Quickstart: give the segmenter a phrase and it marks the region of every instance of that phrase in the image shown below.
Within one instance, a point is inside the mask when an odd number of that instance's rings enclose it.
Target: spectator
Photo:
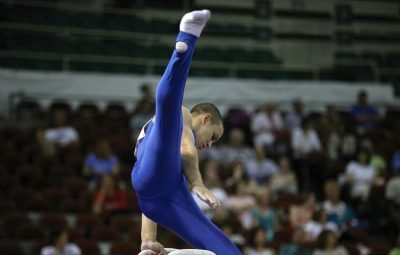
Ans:
[[[352,119],[354,127],[356,128],[359,133],[375,127],[376,124],[379,119],[379,115],[377,109],[369,104],[368,101],[368,94],[365,90],[361,90],[360,92],[359,90],[357,104],[351,107],[350,111],[350,115]]]
[[[219,171],[219,166],[218,162],[210,160],[206,162],[204,169],[204,181],[203,179],[204,184],[214,195],[221,203],[224,207],[227,203],[228,196],[222,185],[222,183],[220,179],[218,171]],[[212,219],[215,210],[211,209],[208,204],[203,201],[196,195],[192,191],[192,196],[199,207],[208,217]]]
[[[286,125],[290,130],[294,130],[295,128],[299,128],[301,124],[302,120],[304,116],[303,109],[303,104],[301,100],[297,99],[298,100],[293,101],[292,106],[293,108],[291,112],[287,114],[286,119]]]
[[[256,206],[256,201],[252,192],[250,186],[247,182],[243,181],[236,184],[235,193],[230,195],[227,202],[227,207],[238,216],[241,223],[242,227],[247,229],[251,228],[251,219],[248,213]]]
[[[349,255],[348,251],[342,246],[338,246],[337,243],[337,236],[333,231],[329,230],[323,230],[319,236],[317,241],[318,247],[313,253],[313,255]]]
[[[251,241],[252,242],[251,247],[247,248],[245,252],[246,255],[274,255],[275,253],[274,251],[268,248],[267,249],[265,238],[265,229],[261,228],[257,228],[254,232],[252,236]]]
[[[228,169],[232,169],[232,173],[231,174],[226,176],[225,187],[230,190],[234,190],[232,191],[235,192],[236,186],[240,183],[244,181],[248,181],[249,179],[246,172],[244,167],[242,163],[238,162],[231,167],[227,168]]]
[[[391,250],[389,254],[390,255],[400,255],[400,235],[399,237],[396,244],[394,248],[392,249]]]
[[[350,185],[351,198],[356,199],[360,199],[364,200],[368,198],[370,189],[373,183],[375,175],[375,171],[369,163],[369,156],[366,150],[359,150],[356,160],[349,162],[346,167],[345,178],[344,182]]]
[[[354,213],[350,207],[350,206],[340,199],[340,190],[337,182],[333,180],[330,180],[324,183],[324,191],[325,199],[322,204],[323,209],[326,211],[329,221],[336,224],[340,230],[344,230],[351,224],[356,220]]]
[[[126,213],[128,207],[127,200],[127,196],[126,192],[119,187],[112,176],[108,175],[104,176],[98,189],[94,194],[93,201],[93,212],[97,215],[103,216],[106,222],[115,214]]]
[[[279,251],[279,255],[311,255],[310,251],[303,246],[307,242],[306,235],[302,227],[296,227],[293,232],[292,237],[292,241],[291,243],[287,243],[281,246]]]
[[[44,138],[49,141],[57,147],[62,147],[79,144],[79,136],[75,128],[66,124],[66,116],[65,112],[61,111],[55,111],[53,117],[51,127],[44,130]]]
[[[269,181],[268,185],[272,193],[297,194],[298,190],[297,180],[295,175],[291,168],[290,162],[288,158],[286,157],[281,157],[279,161],[279,170],[272,175]]]
[[[289,216],[290,226],[292,227],[296,227],[304,225],[306,223],[312,219],[312,217],[318,206],[315,195],[314,193],[307,193],[302,195],[301,200],[296,204],[291,205],[289,209]]]
[[[327,230],[333,231],[336,234],[338,234],[338,226],[333,223],[328,221],[328,217],[327,214],[324,209],[320,208],[314,212],[313,219],[309,221],[304,225],[304,229],[307,235],[307,239],[311,241],[315,241],[318,237],[322,231]]]
[[[397,231],[400,231],[400,170],[398,170],[393,177],[390,178],[387,184],[385,192],[385,196],[388,202],[388,210],[391,218],[397,226]]]
[[[83,171],[83,175],[89,178],[91,182],[94,186],[100,181],[102,177],[106,175],[110,175],[117,176],[119,172],[119,160],[112,152],[108,141],[102,139],[98,140],[95,146],[94,152],[87,155],[85,159]]]
[[[141,104],[140,108],[137,109],[130,119],[130,127],[133,132],[137,136],[140,131],[145,124],[153,117],[154,113],[153,105],[151,101],[143,101]]]
[[[312,127],[309,119],[305,117],[301,123],[301,128],[295,128],[292,132],[292,145],[293,153],[295,158],[303,158],[314,152],[319,152],[321,148],[319,138],[316,132]]]
[[[268,181],[269,177],[278,171],[278,167],[274,161],[266,157],[264,148],[261,146],[257,146],[255,150],[256,158],[247,160],[245,163],[246,172],[250,179],[257,181],[260,184],[264,182]]]
[[[251,130],[254,136],[254,143],[256,146],[269,147],[274,144],[276,137],[280,131],[284,128],[284,124],[280,114],[276,109],[276,103],[268,103],[263,110],[253,115],[251,121]]]
[[[278,226],[278,219],[277,214],[273,207],[270,206],[270,196],[268,191],[265,187],[259,189],[256,195],[257,203],[255,208],[250,212],[252,220],[252,225],[260,228],[264,229],[265,233],[264,239],[267,241],[272,241],[274,237],[274,233]]]
[[[75,244],[69,242],[69,235],[66,229],[57,229],[59,230],[54,230],[50,233],[51,245],[43,247],[41,250],[41,255],[81,255],[81,251],[79,247]]]
[[[216,160],[224,166],[231,165],[237,162],[241,162],[243,163],[248,160],[254,158],[254,150],[250,146],[246,145],[245,140],[245,136],[242,130],[235,128],[229,132],[229,143],[213,149],[215,150],[210,149],[210,158]]]
[[[379,154],[375,148],[375,146],[371,143],[367,148],[368,151],[369,149],[369,155],[371,155],[370,161],[370,165],[374,168],[375,172],[375,176],[384,176],[386,172],[387,165],[386,161],[383,156]]]
[[[343,136],[342,136],[340,148],[341,154],[341,158],[346,161],[348,161],[354,158],[356,153],[357,147],[357,143],[355,134],[351,126],[347,123],[345,125],[344,132]]]
[[[342,120],[340,116],[337,112],[335,106],[329,104],[327,107],[326,113],[323,117],[321,121],[321,133],[325,136],[324,138],[326,145],[326,150],[329,157],[334,160],[338,159],[339,155],[341,140],[341,136],[343,133],[343,124]]]
[[[140,112],[142,112],[143,108],[145,108],[149,107],[151,109],[151,113],[155,111],[155,104],[154,93],[152,89],[150,84],[146,83],[143,83],[140,88],[141,97],[140,98],[137,102],[134,108],[134,115]],[[148,103],[148,107],[143,105],[147,105]]]

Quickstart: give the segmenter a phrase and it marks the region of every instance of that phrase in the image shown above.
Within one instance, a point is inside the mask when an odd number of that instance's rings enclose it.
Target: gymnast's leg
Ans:
[[[176,48],[166,69],[157,87],[156,94],[156,108],[155,123],[150,126],[143,142],[143,148],[140,149],[137,162],[133,174],[133,185],[140,198],[154,198],[168,193],[175,189],[183,177],[181,163],[180,150],[182,131],[182,114],[181,110],[185,85],[188,75],[195,44],[204,26],[210,15],[208,10],[202,11],[196,11],[186,14],[182,19],[180,26],[180,32],[177,37]]]

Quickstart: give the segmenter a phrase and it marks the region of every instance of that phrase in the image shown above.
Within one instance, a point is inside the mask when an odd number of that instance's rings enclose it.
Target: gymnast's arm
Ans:
[[[195,142],[192,129],[192,116],[188,108],[182,107],[183,127],[182,137],[181,142],[181,156],[183,167],[184,175],[188,180],[191,187],[194,193],[202,200],[208,204],[211,208],[215,208],[220,205],[219,201],[215,197],[203,184],[202,177],[199,170],[198,159],[198,154],[197,149],[195,146]]]
[[[157,224],[148,218],[143,214],[142,213],[142,217],[141,238],[142,242],[141,246],[141,250],[151,250],[153,255],[162,255],[166,254],[162,245],[156,241],[157,231]]]

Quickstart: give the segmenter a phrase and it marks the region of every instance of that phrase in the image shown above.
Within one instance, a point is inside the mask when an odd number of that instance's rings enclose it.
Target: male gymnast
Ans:
[[[152,250],[154,255],[161,255],[166,254],[162,245],[156,241],[157,223],[169,229],[195,248],[212,251],[218,255],[236,255],[241,254],[237,247],[203,214],[191,196],[190,187],[197,196],[214,208],[220,203],[204,185],[199,171],[197,150],[209,147],[223,135],[223,126],[220,112],[214,105],[207,103],[197,105],[190,111],[182,106],[184,90],[195,45],[210,15],[208,9],[184,14],[180,24],[180,31],[176,39],[175,50],[169,63],[157,87],[156,94],[156,114],[143,128],[138,138],[135,153],[137,160],[132,172],[132,184],[137,194],[139,205],[142,212],[142,250],[148,249]]]

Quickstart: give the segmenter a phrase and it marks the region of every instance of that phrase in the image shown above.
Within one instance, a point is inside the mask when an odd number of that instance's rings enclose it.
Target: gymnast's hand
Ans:
[[[212,192],[208,190],[205,186],[201,186],[200,185],[192,187],[192,190],[201,200],[208,204],[211,208],[215,209],[217,207],[221,205],[220,201],[214,196]]]
[[[164,249],[163,244],[162,246],[159,242],[153,241],[143,241],[141,245],[141,250],[150,250],[152,251],[146,254],[151,255],[167,255],[166,251]]]

